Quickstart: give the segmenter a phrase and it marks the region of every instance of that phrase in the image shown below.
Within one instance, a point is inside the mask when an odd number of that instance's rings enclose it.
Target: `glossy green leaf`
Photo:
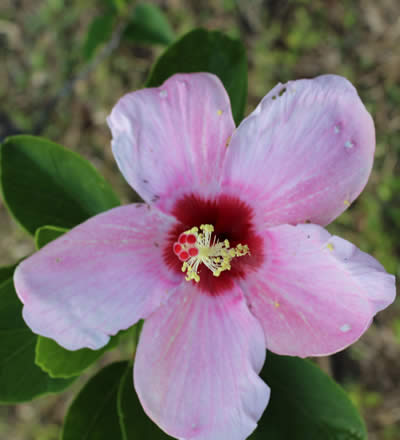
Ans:
[[[90,440],[122,440],[122,436],[117,409],[117,398],[120,382],[127,369],[131,369],[128,362],[118,362],[107,366],[91,379],[86,384],[72,403],[67,413],[64,424],[61,440],[75,440],[79,439]]]
[[[67,378],[76,376],[80,374],[101,357],[105,352],[114,348],[118,345],[118,336],[112,337],[107,345],[101,349],[96,351],[86,348],[73,351],[69,351],[57,344],[54,340],[39,336],[36,347],[36,355],[35,362],[46,372],[52,377],[57,378]]]
[[[220,78],[228,93],[231,101],[233,115],[236,123],[240,122],[243,117],[247,98],[247,62],[245,48],[239,40],[233,39],[217,31],[208,31],[201,28],[190,32],[166,49],[156,62],[145,85],[151,87],[160,85],[168,78],[175,73],[202,72],[210,72],[215,74]]]
[[[130,21],[124,33],[124,38],[130,41],[143,43],[169,45],[175,38],[174,33],[168,21],[163,13],[158,6],[148,3],[139,3],[134,10]]]
[[[282,440],[367,440],[365,425],[357,411],[342,388],[310,361],[294,357],[278,356],[268,352],[266,363],[260,375],[271,388],[271,399],[266,411],[260,421],[259,426],[250,438],[252,440],[277,439]]]
[[[37,338],[25,324],[21,315],[22,305],[17,296],[11,279],[0,284],[0,399],[0,403],[13,403],[29,401],[36,397],[46,394],[60,392],[70,385],[73,380],[53,379],[35,365],[35,346]]]
[[[119,201],[110,186],[91,164],[79,155],[43,138],[25,135],[11,136],[1,145],[0,178],[0,185],[4,201],[11,214],[20,225],[31,234],[35,233],[36,229],[44,225],[53,225],[58,227],[69,228],[73,227],[94,215],[119,205]]]
[[[37,250],[64,234],[69,229],[51,226],[42,226],[36,230],[35,235],[35,246]]]
[[[123,440],[140,440],[144,439],[161,440],[173,439],[165,433],[155,424],[148,417],[145,413],[140,403],[133,385],[133,374],[132,369],[129,368],[125,373],[125,374],[121,381],[118,394],[118,411],[120,419]]]
[[[110,40],[113,31],[116,15],[111,11],[109,11],[105,14],[94,18],[90,25],[82,50],[84,58],[88,61],[94,55],[98,47]]]

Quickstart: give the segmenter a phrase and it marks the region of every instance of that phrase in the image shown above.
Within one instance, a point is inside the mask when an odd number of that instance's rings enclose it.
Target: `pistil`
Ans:
[[[209,224],[204,224],[199,227],[194,227],[180,234],[178,241],[173,244],[173,251],[183,263],[182,268],[182,272],[186,272],[186,281],[194,280],[196,282],[200,282],[199,267],[202,263],[211,271],[215,277],[219,277],[222,272],[231,269],[231,262],[233,258],[239,257],[250,254],[248,246],[240,244],[231,248],[228,240],[219,241],[214,233],[214,227]]]

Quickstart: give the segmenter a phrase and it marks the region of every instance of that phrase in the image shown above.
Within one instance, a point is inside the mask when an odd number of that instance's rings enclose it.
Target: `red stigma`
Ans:
[[[189,244],[193,244],[196,243],[196,239],[197,240],[195,235],[193,234],[188,234],[186,238],[186,242]]]
[[[194,247],[193,247],[189,249],[188,252],[191,257],[197,256],[199,253],[198,249]]]
[[[180,255],[178,254],[182,251],[182,247],[181,244],[177,243],[175,243],[173,247],[174,252],[176,255]]]
[[[182,251],[179,255],[179,259],[184,262],[185,261],[189,258],[189,253],[186,251]]]

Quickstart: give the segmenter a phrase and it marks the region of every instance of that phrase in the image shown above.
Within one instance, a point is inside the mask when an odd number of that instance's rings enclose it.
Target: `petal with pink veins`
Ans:
[[[113,138],[112,143],[113,152],[119,167],[126,180],[141,196],[144,200],[155,204],[162,210],[169,213],[177,200],[185,193],[199,191],[205,196],[215,194],[219,189],[218,183],[227,142],[235,128],[230,106],[229,98],[221,82],[216,76],[206,73],[197,74],[177,74],[168,79],[162,86],[136,91],[125,96],[117,103],[108,119]]]
[[[253,313],[263,326],[269,350],[279,354],[304,357],[311,356],[328,355],[343,349],[357,340],[369,326],[375,314],[392,303],[395,297],[395,281],[393,276],[385,272],[384,268],[373,258],[345,240],[331,235],[322,227],[315,225],[283,225],[267,230],[264,235],[265,262],[258,272],[248,276],[241,284]]]
[[[24,304],[23,317],[30,328],[36,333],[53,339],[70,351],[85,347],[97,349],[108,343],[109,336],[129,327],[141,318],[145,318],[167,299],[171,291],[181,282],[182,278],[168,269],[165,265],[162,254],[167,238],[167,232],[174,225],[175,220],[144,204],[119,207],[93,217],[44,247],[17,267],[14,278],[17,293]]]
[[[248,310],[241,291],[236,286],[229,294],[213,297],[204,294],[192,284],[186,283],[175,292],[168,303],[149,317],[143,326],[134,366],[134,383],[142,405],[149,416],[170,435],[181,439],[212,440],[245,440],[256,427],[269,399],[269,388],[258,376],[265,359],[265,340],[261,326]]]
[[[311,223],[326,225],[343,212],[361,192],[367,181],[372,167],[375,144],[375,134],[373,120],[362,103],[354,87],[344,78],[332,75],[324,75],[311,80],[300,80],[278,85],[264,98],[256,109],[240,125],[233,136],[229,146],[221,183],[225,189],[237,195],[252,200],[257,208],[257,220],[263,228],[284,224]]]

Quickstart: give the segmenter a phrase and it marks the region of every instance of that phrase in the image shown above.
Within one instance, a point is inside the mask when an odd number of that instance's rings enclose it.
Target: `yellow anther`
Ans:
[[[274,304],[275,308],[279,308],[280,307],[280,303],[277,301],[275,301]]]
[[[328,243],[326,247],[331,251],[335,250],[334,249],[334,245],[332,243]]]
[[[198,249],[198,254],[190,257],[187,261],[183,262],[182,271],[186,273],[185,279],[188,281],[193,280],[198,283],[200,279],[198,272],[200,264],[204,264],[213,274],[217,278],[223,271],[231,269],[231,259],[249,254],[249,249],[247,245],[238,244],[235,248],[230,248],[229,240],[225,239],[223,242],[219,242],[214,235],[212,240],[212,234],[215,228],[209,224],[202,224],[200,228],[194,227],[184,233],[187,234],[194,234],[197,242],[193,245]],[[199,229],[202,231],[200,234]]]
[[[222,110],[218,109],[220,110],[217,110],[217,113],[219,116],[222,115],[223,111],[222,113]]]
[[[349,200],[345,199],[347,200],[344,200],[344,205],[346,206],[350,206],[350,204]]]

